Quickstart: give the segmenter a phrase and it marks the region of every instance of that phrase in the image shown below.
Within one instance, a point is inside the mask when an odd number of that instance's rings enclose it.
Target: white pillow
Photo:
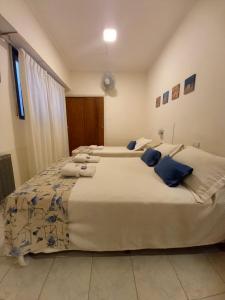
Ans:
[[[163,143],[159,140],[152,140],[152,141],[145,145],[145,149],[154,148],[162,144]]]
[[[146,139],[143,137],[141,138],[137,140],[136,139],[136,144],[134,150],[134,151],[141,150],[149,143],[153,140],[149,139]]]
[[[189,166],[193,168],[193,173],[184,180],[184,184],[193,191],[200,198],[196,199],[200,201],[197,202],[205,202],[211,199],[211,197],[217,193],[221,188],[225,186],[225,158],[217,156],[196,148],[189,146],[183,150],[175,155],[174,159]]]
[[[155,147],[156,150],[160,152],[161,152],[161,157],[167,156],[168,155],[172,157],[174,155],[178,152],[183,148],[183,144],[176,144],[176,145],[165,143],[163,143],[157,147]]]

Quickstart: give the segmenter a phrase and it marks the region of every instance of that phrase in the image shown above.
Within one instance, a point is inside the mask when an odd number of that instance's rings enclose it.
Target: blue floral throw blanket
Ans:
[[[68,201],[71,189],[75,184],[77,179],[73,178],[65,178],[61,176],[61,168],[67,163],[72,161],[72,158],[67,158],[60,161],[38,175],[34,177],[20,187],[6,199],[4,212],[5,222],[5,234],[6,254],[14,256],[24,255],[30,252],[41,252],[47,248],[53,248],[59,250],[65,250],[69,248],[69,235],[67,227],[68,221]]]

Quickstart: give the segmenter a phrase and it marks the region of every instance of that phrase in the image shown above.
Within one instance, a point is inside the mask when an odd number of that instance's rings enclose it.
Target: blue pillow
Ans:
[[[130,150],[133,150],[134,149],[136,145],[136,141],[130,141],[128,145],[127,144],[127,148]]]
[[[171,187],[175,187],[179,185],[183,180],[184,178],[192,173],[193,169],[193,168],[186,165],[180,163],[174,160],[170,157],[169,156],[165,156],[156,166],[154,169],[155,171],[167,185]]]
[[[148,166],[155,166],[159,161],[161,157],[161,152],[158,151],[153,149],[147,149],[144,153],[141,158]]]

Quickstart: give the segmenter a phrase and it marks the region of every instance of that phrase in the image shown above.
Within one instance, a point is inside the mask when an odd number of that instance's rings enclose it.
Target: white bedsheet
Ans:
[[[123,146],[104,146],[104,148],[102,149],[95,150],[91,150],[93,156],[94,155],[104,157],[140,157],[144,152],[144,150],[138,150],[136,151],[127,149],[127,147]],[[74,155],[76,155],[77,151],[77,149],[76,149],[72,151],[73,156]]]
[[[225,191],[221,192],[216,201],[209,204],[200,204],[196,203],[192,193],[184,187],[170,188],[165,185],[155,173],[153,168],[148,167],[138,158],[102,158],[101,162],[97,164],[95,178],[80,178],[72,191],[69,201],[69,228],[71,244],[71,249],[101,251],[153,248],[167,248],[182,247],[212,244],[225,240]]]

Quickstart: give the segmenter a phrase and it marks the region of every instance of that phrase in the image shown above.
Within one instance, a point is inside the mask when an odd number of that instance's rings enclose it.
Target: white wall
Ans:
[[[25,132],[25,121],[19,120],[17,117],[17,108],[13,78],[12,79],[11,63],[10,61],[8,45],[0,41],[0,71],[1,75],[0,92],[0,153],[10,153],[12,156],[13,167],[16,186],[18,186],[26,180],[28,179],[28,173],[26,155]]]
[[[192,10],[167,45],[154,65],[149,72],[148,81],[148,102],[149,122],[148,127],[152,134],[156,135],[159,128],[165,128],[165,140],[171,142],[173,125],[175,122],[175,131],[174,142],[183,142],[187,144],[191,144],[196,141],[201,142],[201,148],[221,155],[225,155],[225,49],[225,0],[200,0]],[[172,101],[170,97],[169,104],[164,105],[159,108],[155,108],[155,98],[163,94],[167,89],[171,89],[176,84],[181,83],[188,77],[195,73],[197,74],[196,91],[187,95],[183,95],[183,83],[181,89],[181,96],[178,100]]]
[[[144,73],[115,73],[117,93],[114,97],[105,96],[105,145],[125,145],[130,140],[141,136],[156,137],[159,128],[165,128],[165,139],[171,143],[173,126],[175,122],[175,130],[174,143],[181,142],[188,144],[199,141],[203,149],[220,154],[225,155],[225,41],[225,0],[200,0],[188,15],[171,39],[149,72],[148,76]],[[71,91],[69,95],[76,96],[104,96],[101,86],[102,73],[69,73],[61,58],[23,0],[0,0],[0,12],[20,33],[63,80],[70,83]],[[8,46],[0,43],[0,68],[2,80],[0,84],[0,100],[1,104],[0,117],[0,152],[8,152],[12,154],[16,183],[18,185],[27,179],[26,150],[23,138],[24,132],[24,122],[19,120],[16,116],[16,104],[10,69]],[[182,83],[180,98],[157,109],[155,107],[155,98],[182,81],[193,73],[197,73],[196,91],[184,96]]]
[[[24,39],[40,56],[50,67],[68,87],[70,83],[70,75],[69,71],[62,58],[59,54],[49,38],[42,28],[33,15],[31,10],[25,2],[24,0],[0,0],[0,12],[3,17],[9,22]]]
[[[106,95],[104,100],[105,114],[105,145],[126,145],[129,140],[144,136],[148,137],[149,133],[146,127],[146,120],[145,116],[146,110],[146,74],[142,73],[117,73],[114,74],[116,82],[116,95],[112,96]],[[78,73],[72,73],[71,80],[71,90],[68,96],[104,96],[104,93],[101,87],[102,73],[90,72],[91,73],[83,72]]]

